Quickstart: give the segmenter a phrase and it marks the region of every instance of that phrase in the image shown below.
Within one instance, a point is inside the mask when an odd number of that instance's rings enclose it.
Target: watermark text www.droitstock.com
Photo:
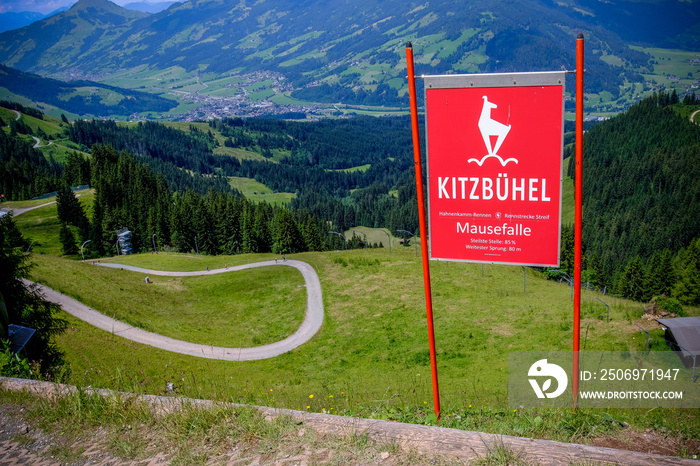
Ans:
[[[570,407],[574,402],[578,407],[621,408],[650,408],[657,407],[680,408],[700,408],[700,381],[694,381],[692,363],[689,368],[681,353],[669,351],[637,353],[588,351],[579,353],[578,391],[577,398],[573,397],[573,352],[510,352],[509,357],[509,377],[508,394],[510,407]]]

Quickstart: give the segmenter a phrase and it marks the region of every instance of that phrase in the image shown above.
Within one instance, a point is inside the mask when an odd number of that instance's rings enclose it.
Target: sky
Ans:
[[[0,0],[0,13],[11,12],[38,12],[44,14],[50,13],[62,7],[69,7],[76,3],[76,0]],[[132,3],[144,0],[110,0],[121,6],[128,3]],[[150,3],[158,3],[158,0],[146,0]]]

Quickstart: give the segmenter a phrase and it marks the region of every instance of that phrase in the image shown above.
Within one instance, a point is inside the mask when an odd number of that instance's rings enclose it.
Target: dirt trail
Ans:
[[[272,266],[287,266],[295,268],[301,272],[306,284],[307,298],[306,316],[297,331],[283,340],[262,346],[246,348],[227,348],[192,343],[167,337],[140,329],[112,318],[48,287],[39,285],[41,291],[49,301],[57,303],[68,313],[98,328],[139,343],[178,353],[205,358],[232,361],[245,361],[272,358],[288,352],[310,340],[318,331],[323,323],[324,313],[322,294],[319,278],[312,266],[304,262],[296,260],[287,260],[283,262],[267,261],[207,271],[180,272],[160,271],[112,263],[97,263],[96,265],[133,271],[149,275],[170,276],[196,276],[220,274],[254,268]]]

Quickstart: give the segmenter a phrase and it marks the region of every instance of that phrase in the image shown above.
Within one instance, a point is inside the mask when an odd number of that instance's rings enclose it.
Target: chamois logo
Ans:
[[[509,158],[504,160],[497,153],[504,141],[511,128],[511,125],[506,125],[491,118],[491,110],[498,107],[496,104],[488,101],[488,97],[484,94],[483,98],[484,102],[478,124],[484,143],[488,152],[481,160],[474,158],[469,158],[468,163],[474,162],[481,166],[489,158],[496,157],[503,166],[512,161],[517,164],[518,160],[514,158]],[[495,144],[492,145],[491,137],[496,137]]]
[[[534,363],[530,368],[528,374],[529,377],[548,377],[540,388],[536,379],[528,379],[538,398],[555,398],[559,396],[567,389],[568,379],[566,372],[559,366],[555,364],[548,363],[546,358]],[[548,392],[553,378],[557,381],[557,388],[552,392]]]

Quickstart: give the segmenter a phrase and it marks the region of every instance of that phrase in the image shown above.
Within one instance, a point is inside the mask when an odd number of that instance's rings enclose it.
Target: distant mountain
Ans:
[[[165,10],[174,4],[180,2],[170,1],[164,1],[162,2],[134,2],[123,5],[123,8],[133,10],[154,14],[159,12]]]
[[[40,102],[52,105],[66,111],[81,115],[107,116],[112,115],[129,115],[134,113],[150,111],[165,112],[178,105],[171,100],[137,91],[127,90],[90,81],[73,81],[69,83],[52,79],[44,78],[35,74],[23,73],[17,70],[0,65],[0,86],[5,88],[16,94],[26,97],[35,102]]]
[[[16,29],[26,26],[45,17],[43,14],[36,12],[8,12],[4,13],[0,13],[0,32]]]
[[[644,43],[666,48],[678,48],[691,51],[700,49],[700,6],[697,0],[660,0],[622,1],[578,0],[579,5],[587,12],[593,15],[599,25],[620,35],[623,39],[632,43]]]
[[[349,99],[394,102],[405,78],[404,45],[408,39],[414,42],[419,73],[430,74],[453,72],[486,72],[573,69],[576,35],[580,30],[586,34],[587,91],[594,92],[608,91],[615,96],[624,82],[644,82],[642,74],[650,72],[649,55],[630,48],[628,43],[698,50],[699,1],[569,0],[482,0],[475,2],[396,0],[266,0],[250,1],[190,0],[153,15],[122,8],[106,0],[81,0],[69,10],[21,29],[0,34],[0,63],[44,75],[100,79],[114,72],[146,65],[149,70],[163,70],[174,66],[203,73],[274,71],[286,77],[300,97],[324,97],[333,103],[335,97]]]
[[[84,56],[95,49],[104,50],[104,46],[116,44],[122,35],[129,32],[131,22],[138,19],[148,17],[148,14],[122,8],[106,0],[81,0],[68,10],[14,31],[10,31],[0,34],[0,55],[8,58],[1,61],[4,65],[14,67],[24,71],[40,71],[41,66],[25,66],[30,63],[45,63],[62,68],[70,68],[77,57]],[[97,62],[92,65],[93,71],[101,67]],[[7,54],[11,50],[15,51]]]

